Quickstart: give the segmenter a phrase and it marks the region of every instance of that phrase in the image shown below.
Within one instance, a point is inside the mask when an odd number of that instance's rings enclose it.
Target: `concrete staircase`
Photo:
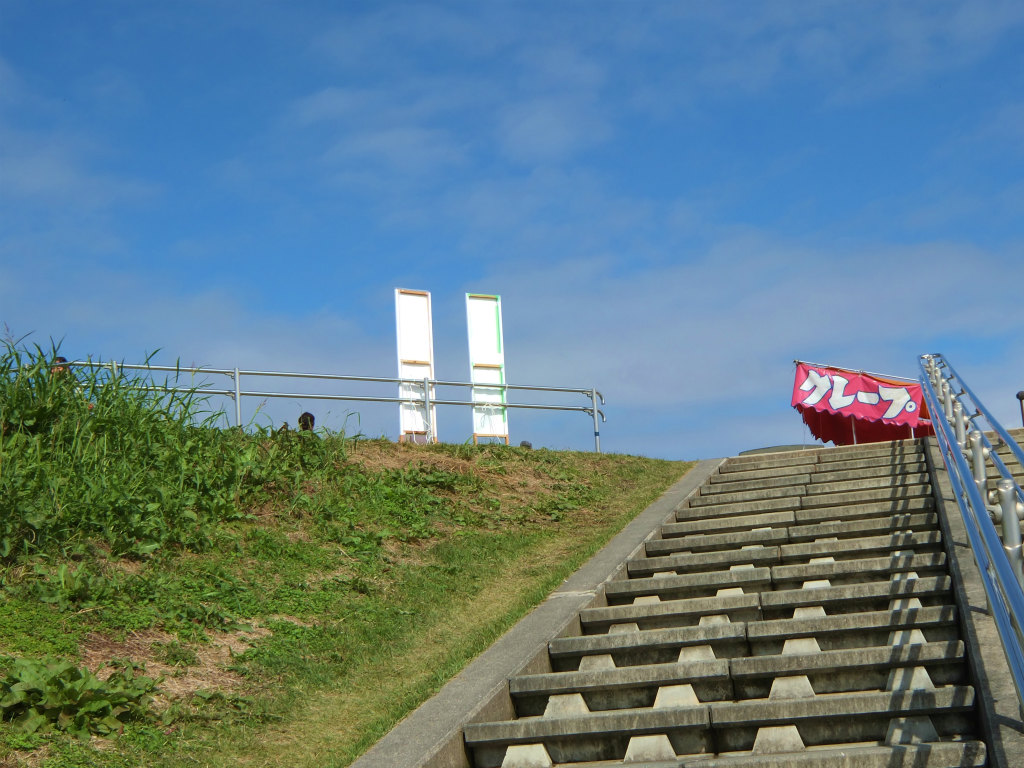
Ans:
[[[737,457],[726,461],[622,569],[620,577],[605,584],[603,601],[581,611],[566,633],[548,643],[547,670],[513,677],[508,684],[516,718],[466,724],[463,733],[470,764],[478,768],[536,768],[567,764],[581,768],[620,765],[648,768],[782,766],[821,766],[829,768],[941,768],[987,764],[939,518],[922,447],[917,440],[866,446]]]

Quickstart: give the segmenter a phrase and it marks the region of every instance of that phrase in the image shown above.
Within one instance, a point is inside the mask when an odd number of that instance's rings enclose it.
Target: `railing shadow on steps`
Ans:
[[[921,380],[925,399],[932,417],[936,438],[966,529],[970,546],[982,578],[990,613],[996,625],[1018,698],[1018,705],[1024,715],[1024,598],[1020,517],[1024,511],[1024,493],[998,450],[1003,446],[1010,455],[1005,460],[1014,461],[1024,470],[1024,451],[981,402],[948,361],[939,353],[920,357]],[[995,476],[989,477],[989,468],[995,468]],[[1001,524],[1002,538],[995,524]]]

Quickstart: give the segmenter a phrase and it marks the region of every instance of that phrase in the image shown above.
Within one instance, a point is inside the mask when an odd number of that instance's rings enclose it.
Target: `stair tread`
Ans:
[[[564,765],[574,768],[610,768],[627,765],[631,768],[979,768],[986,765],[987,751],[983,742],[973,740],[936,742],[914,745],[901,745],[885,746],[845,745],[841,748],[813,748],[798,752],[767,754],[735,754],[716,756],[706,755],[680,757],[670,761],[645,761],[625,763],[621,761],[579,762]]]
[[[804,720],[843,717],[907,717],[968,711],[974,705],[974,689],[970,686],[946,686],[941,688],[861,693],[824,694],[801,699],[764,699],[733,702],[711,702],[685,707],[648,708],[594,712],[564,716],[536,717],[468,724],[464,731],[466,742],[472,745],[485,742],[531,743],[548,738],[563,738],[568,736],[606,734],[626,729],[630,734],[659,733],[678,729],[741,726],[748,728],[797,723]]]
[[[557,638],[549,642],[549,652],[553,659],[579,655],[607,653],[644,647],[657,648],[674,648],[688,645],[713,644],[741,641],[745,639],[758,640],[778,639],[863,631],[881,631],[933,626],[954,626],[958,615],[953,605],[837,614],[807,619],[783,619],[754,622],[736,622],[687,627],[665,628],[617,634],[585,635]]]

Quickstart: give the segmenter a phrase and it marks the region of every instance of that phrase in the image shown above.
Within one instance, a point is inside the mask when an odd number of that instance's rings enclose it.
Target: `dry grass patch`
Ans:
[[[161,679],[156,700],[159,708],[165,708],[173,700],[186,700],[198,691],[219,691],[225,693],[241,693],[251,688],[251,684],[228,668],[235,657],[249,649],[255,641],[272,634],[265,627],[255,627],[250,629],[227,632],[208,632],[209,641],[183,644],[173,635],[165,631],[155,629],[129,633],[123,640],[115,640],[98,633],[91,633],[86,636],[81,652],[81,664],[101,677],[103,669],[114,660],[125,660],[143,667],[147,675]],[[188,657],[188,663],[173,663],[169,649],[177,649],[180,654]]]

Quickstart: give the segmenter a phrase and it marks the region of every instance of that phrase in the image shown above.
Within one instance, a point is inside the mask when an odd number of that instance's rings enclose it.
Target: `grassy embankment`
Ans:
[[[149,393],[108,372],[51,374],[52,355],[7,348],[0,360],[0,736],[0,766],[195,766],[346,765],[539,601],[690,465],[625,456],[467,445],[406,446],[339,435],[218,430],[201,423],[202,397]]]

